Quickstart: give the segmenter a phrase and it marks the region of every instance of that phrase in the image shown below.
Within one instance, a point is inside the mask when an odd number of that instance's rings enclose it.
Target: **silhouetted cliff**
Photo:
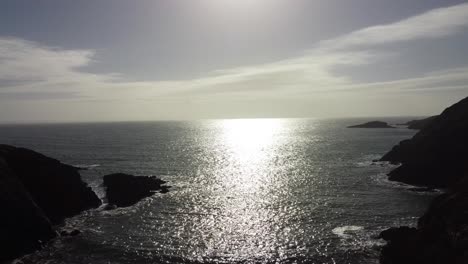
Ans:
[[[401,166],[394,170],[389,174],[390,180],[399,181],[411,184],[435,187],[446,187],[456,182],[462,177],[468,175],[468,97],[444,110],[440,116],[437,116],[411,139],[402,141],[389,152],[382,157],[381,161],[389,161],[393,163],[401,163]]]
[[[381,264],[391,264],[395,263],[404,264],[460,264],[468,263],[468,177],[460,182],[446,193],[436,197],[425,214],[419,219],[417,228],[399,227],[401,228],[392,228],[381,233],[381,237],[389,242],[382,250],[381,259]]]
[[[0,145],[0,203],[2,207],[2,215],[0,219],[0,260],[9,259],[34,250],[40,248],[41,244],[57,235],[53,229],[51,225],[59,223],[66,218],[77,214],[88,209],[97,207],[102,203],[96,195],[82,180],[76,168],[40,154],[31,150],[5,145]]]
[[[413,120],[412,120],[400,125],[404,125],[408,126],[409,129],[419,130],[424,128],[432,122],[437,116],[432,116],[423,119]]]
[[[468,263],[468,97],[446,109],[440,116],[434,117],[432,121],[411,139],[402,141],[381,159],[397,163],[402,163],[402,165],[390,173],[390,179],[408,183],[436,187],[448,187],[447,192],[435,198],[426,212],[419,220],[417,228],[402,227],[389,229],[381,233],[381,237],[389,242],[383,249],[380,260],[382,264],[441,264],[450,263],[457,264]]]

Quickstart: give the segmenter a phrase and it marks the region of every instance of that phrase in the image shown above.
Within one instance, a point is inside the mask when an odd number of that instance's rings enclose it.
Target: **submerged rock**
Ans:
[[[111,206],[114,205],[120,207],[125,207],[133,205],[142,199],[150,196],[159,191],[163,193],[168,192],[168,186],[163,186],[166,182],[153,176],[136,176],[120,173],[103,176],[103,183],[106,188],[106,195],[108,202]]]
[[[435,192],[438,190],[428,187],[412,187],[407,190],[409,190],[415,192]]]
[[[87,209],[98,207],[102,203],[95,193],[82,181],[77,169],[31,150],[5,145],[0,145],[0,204],[2,208],[2,215],[0,219],[0,260],[7,260],[38,249],[46,242],[57,235],[52,224],[58,224],[66,218],[77,214]]]
[[[74,230],[62,230],[60,233],[61,236],[72,236],[70,237],[76,236],[82,233],[81,232],[81,231],[77,229],[72,229]]]
[[[457,182],[463,177],[468,175],[468,98],[466,98],[448,108],[439,116],[434,117],[431,121],[412,138],[401,142],[381,158],[381,161],[388,161],[394,163],[401,163],[402,165],[389,173],[389,179],[415,185],[434,187],[446,187]]]
[[[388,123],[380,121],[372,121],[370,122],[369,122],[357,125],[349,126],[347,127],[350,128],[396,128],[394,127],[389,125]]]

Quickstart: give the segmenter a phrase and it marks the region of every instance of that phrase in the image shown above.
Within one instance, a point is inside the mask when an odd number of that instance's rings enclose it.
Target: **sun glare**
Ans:
[[[236,119],[234,120],[227,120],[223,121],[223,128],[225,141],[229,148],[237,154],[238,158],[254,160],[260,156],[264,150],[274,143],[275,139],[275,135],[282,126],[281,120],[275,119]]]
[[[278,119],[236,119],[221,121],[220,126],[221,131],[219,141],[222,142],[222,147],[226,160],[225,165],[219,168],[220,179],[222,183],[240,192],[252,192],[269,182],[269,168],[277,154],[278,146],[281,145],[281,135],[284,130],[284,120]]]

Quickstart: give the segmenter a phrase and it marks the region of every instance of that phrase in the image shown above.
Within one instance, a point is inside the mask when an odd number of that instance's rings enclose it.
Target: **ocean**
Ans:
[[[0,143],[30,148],[66,163],[89,168],[81,171],[82,177],[103,198],[102,175],[121,172],[137,175],[156,175],[172,186],[169,193],[154,195],[131,207],[107,211],[101,208],[89,211],[66,221],[66,228],[78,228],[82,233],[76,237],[65,237],[54,240],[45,249],[24,258],[23,263],[123,263],[370,263],[378,263],[379,251],[384,242],[376,237],[380,231],[392,226],[415,225],[418,216],[423,213],[434,194],[413,192],[407,185],[387,181],[385,174],[395,166],[372,161],[379,158],[401,140],[411,138],[416,131],[401,127],[393,129],[348,129],[348,125],[358,124],[372,119],[232,119],[226,120],[102,123],[63,124],[0,125]],[[394,125],[410,118],[384,118]]]

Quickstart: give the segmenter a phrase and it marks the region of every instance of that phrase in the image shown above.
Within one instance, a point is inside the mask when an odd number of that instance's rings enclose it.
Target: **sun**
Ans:
[[[210,5],[214,7],[229,8],[249,8],[260,7],[268,4],[269,0],[205,0],[209,6]]]
[[[209,16],[220,17],[218,18],[236,17],[240,19],[248,17],[257,17],[262,19],[266,19],[270,17],[272,13],[278,13],[279,10],[288,7],[284,3],[287,1],[283,0],[202,0],[200,2],[204,10]]]

